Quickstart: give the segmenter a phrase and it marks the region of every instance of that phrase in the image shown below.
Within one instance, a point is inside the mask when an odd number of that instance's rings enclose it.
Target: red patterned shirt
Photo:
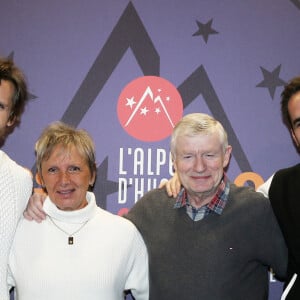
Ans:
[[[186,207],[186,211],[187,213],[193,221],[198,221],[202,219],[207,215],[213,212],[221,215],[222,212],[227,202],[230,188],[230,183],[225,173],[224,172],[223,178],[219,186],[216,194],[210,202],[206,205],[202,207],[198,208],[193,207],[190,203],[188,197],[186,189],[182,188],[176,199],[176,203],[174,205],[175,209],[183,207]]]

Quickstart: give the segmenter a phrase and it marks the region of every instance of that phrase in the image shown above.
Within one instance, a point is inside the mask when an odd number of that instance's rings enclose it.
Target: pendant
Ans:
[[[69,236],[68,239],[68,243],[69,245],[73,245],[74,241],[72,236]]]

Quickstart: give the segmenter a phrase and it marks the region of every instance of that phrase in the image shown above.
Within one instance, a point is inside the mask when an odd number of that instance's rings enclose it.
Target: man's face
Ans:
[[[13,125],[13,120],[9,119],[12,108],[12,101],[14,93],[14,88],[13,84],[9,81],[5,80],[1,80],[0,83],[0,138],[2,138],[5,134],[7,126],[8,127],[12,125]]]
[[[288,103],[288,110],[292,126],[291,134],[297,146],[300,147],[300,91],[299,91],[291,97]]]
[[[178,137],[176,147],[176,154],[174,162],[174,167],[180,179],[182,184],[187,190],[190,200],[193,205],[201,199],[202,204],[205,204],[209,202],[215,194],[223,175],[223,169],[228,165],[231,151],[231,147],[229,145],[224,153],[218,132],[216,132],[208,135],[200,134],[193,136],[186,136]]]

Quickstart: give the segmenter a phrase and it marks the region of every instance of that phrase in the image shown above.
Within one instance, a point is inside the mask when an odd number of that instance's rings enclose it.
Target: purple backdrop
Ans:
[[[43,127],[55,120],[62,120],[88,130],[95,139],[99,166],[96,192],[99,205],[115,213],[124,208],[130,208],[142,193],[146,192],[148,181],[152,188],[164,177],[170,177],[168,158],[156,172],[150,172],[148,168],[155,170],[158,162],[157,153],[164,153],[168,156],[169,138],[153,142],[144,142],[128,135],[120,124],[117,114],[118,97],[125,86],[134,79],[146,75],[162,76],[178,88],[183,100],[184,114],[192,112],[207,112],[220,119],[228,131],[230,141],[234,148],[234,152],[228,174],[233,181],[243,172],[252,171],[266,179],[277,169],[295,164],[299,159],[288,132],[282,124],[280,114],[280,93],[285,82],[299,74],[298,50],[300,29],[300,0],[263,0],[243,1],[233,0],[219,1],[215,0],[161,1],[90,0],[40,1],[21,1],[13,0],[2,3],[0,15],[1,56],[13,55],[16,63],[25,71],[33,98],[24,115],[22,124],[7,140],[4,149],[16,160],[34,171],[34,158],[33,145]],[[279,299],[281,285],[271,279],[270,299]],[[136,161],[131,154],[138,150],[145,156],[138,161],[144,170],[133,171]]]

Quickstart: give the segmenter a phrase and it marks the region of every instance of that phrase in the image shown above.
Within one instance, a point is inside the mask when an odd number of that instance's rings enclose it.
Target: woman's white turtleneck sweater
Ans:
[[[119,300],[124,299],[123,290],[131,290],[136,300],[148,300],[149,287],[148,280],[148,259],[146,247],[140,234],[131,222],[121,217],[112,214],[102,209],[96,205],[94,193],[87,192],[88,205],[82,209],[74,211],[61,211],[47,198],[44,204],[44,209],[48,216],[46,220],[40,224],[22,219],[18,225],[9,260],[9,285],[16,286],[17,300],[94,300],[98,299],[111,300]],[[68,237],[73,233],[74,244],[68,244]]]
[[[6,281],[8,258],[9,252],[18,221],[32,192],[32,177],[30,172],[17,164],[4,152],[0,150],[0,300],[9,300],[9,294]]]

